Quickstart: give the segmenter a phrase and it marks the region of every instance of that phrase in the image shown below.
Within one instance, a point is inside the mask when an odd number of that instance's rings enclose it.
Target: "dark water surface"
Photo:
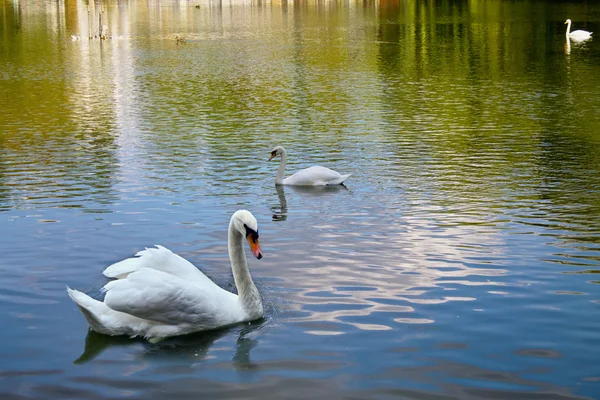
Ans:
[[[502,1],[301,2],[103,2],[89,9],[83,1],[3,1],[0,11],[0,399],[232,398],[423,399],[561,399],[600,398],[600,47],[597,38],[583,44],[565,43],[563,20],[571,17],[575,28],[600,33],[600,6],[593,2]],[[226,246],[228,218],[239,208],[251,209],[259,222],[264,259],[248,261],[268,309],[265,321],[154,343],[87,333],[86,321],[64,292],[66,284],[99,297],[105,266],[159,243],[190,259],[223,287],[233,288]],[[290,156],[287,174],[318,163],[352,175],[345,186],[323,189],[275,188],[276,163],[266,161],[274,145],[285,145]],[[101,10],[112,39],[92,40]]]

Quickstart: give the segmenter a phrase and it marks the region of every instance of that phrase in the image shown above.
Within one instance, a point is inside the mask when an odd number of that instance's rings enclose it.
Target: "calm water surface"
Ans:
[[[0,2],[0,339],[0,395],[3,399],[230,398],[575,399],[600,397],[600,47],[597,38],[583,44],[565,43],[563,20],[571,18],[576,29],[600,32],[600,6],[592,2],[492,1],[383,2],[101,2],[89,9],[83,1],[5,1]],[[248,261],[267,308],[266,320],[215,332],[170,339],[158,344],[88,333],[85,320],[65,293],[66,284],[100,297],[104,267],[150,245],[162,244],[187,257],[221,285],[234,288],[226,250],[226,229],[231,214],[240,207],[252,210],[259,222],[264,259]],[[319,163],[352,175],[345,186],[325,189],[275,188],[276,162],[266,162],[274,145],[285,145],[289,154],[288,173]],[[112,39],[92,41],[101,11]]]

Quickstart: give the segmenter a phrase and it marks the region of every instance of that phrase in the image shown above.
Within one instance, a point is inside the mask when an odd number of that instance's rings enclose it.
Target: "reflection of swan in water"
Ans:
[[[288,215],[287,198],[286,200],[285,190],[289,190],[301,194],[301,196],[308,196],[321,197],[330,195],[334,193],[343,192],[349,192],[349,189],[345,185],[341,184],[339,185],[317,186],[286,186],[284,190],[284,185],[276,185],[275,188],[278,196],[279,204],[271,206],[272,218],[273,221],[285,221]]]
[[[85,345],[84,352],[72,363],[81,364],[91,361],[106,349],[111,347],[124,346],[129,346],[134,344],[144,342],[140,339],[131,339],[126,336],[120,336],[114,337],[101,334],[89,329],[85,341]]]
[[[234,364],[238,370],[253,370],[258,368],[258,365],[253,363],[250,358],[250,352],[253,348],[257,346],[259,340],[240,335],[236,343],[236,351],[232,359]]]
[[[565,54],[568,55],[570,54],[571,50],[571,45],[569,37],[567,36],[565,43]]]
[[[349,189],[345,185],[341,184],[340,185],[322,186],[290,186],[291,190],[297,193],[300,193],[304,195],[319,197],[327,196],[335,193],[344,192],[349,192]]]
[[[271,206],[272,218],[273,221],[285,221],[287,218],[287,203],[283,186],[279,185],[275,186],[277,193],[279,204],[277,205]]]
[[[571,25],[571,21],[572,20],[568,19],[564,23],[567,24],[566,37],[571,39],[575,41],[582,41],[590,39],[593,32],[590,32],[582,30],[576,30],[572,32],[570,32]]]
[[[255,368],[250,359],[250,351],[259,344],[257,334],[260,328],[265,325],[261,322],[253,322],[240,328],[233,327],[214,331],[193,333],[188,335],[169,338],[155,344],[151,344],[141,339],[131,339],[125,336],[109,336],[98,333],[90,329],[86,337],[84,351],[73,363],[82,364],[93,360],[105,350],[112,347],[125,346],[144,346],[143,356],[151,358],[162,357],[192,358],[197,361],[205,358],[213,344],[224,337],[239,329],[239,336],[236,342],[236,347],[232,360],[238,369],[251,369]]]
[[[567,35],[564,48],[565,49],[565,53],[566,55],[570,55],[572,47],[574,48],[578,48],[582,49],[586,48],[586,44],[589,42],[587,40],[583,40],[579,41],[573,39],[571,44],[571,40]]]

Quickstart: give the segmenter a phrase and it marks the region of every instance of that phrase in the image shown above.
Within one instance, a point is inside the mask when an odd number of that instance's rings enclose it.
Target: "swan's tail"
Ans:
[[[112,310],[104,303],[94,299],[79,291],[67,287],[67,292],[71,299],[76,303],[92,329],[97,332],[109,335],[122,334],[127,332],[115,332],[115,326],[109,322],[112,315],[119,312]]]
[[[113,336],[117,335],[140,336],[147,336],[150,328],[157,324],[110,308],[103,302],[98,301],[79,291],[67,287],[67,292],[70,297],[77,305],[86,319],[91,329],[99,333]],[[169,335],[159,330],[157,335],[154,336],[164,337]],[[159,328],[164,325],[158,324]]]
[[[342,184],[343,184],[343,182],[349,178],[352,174],[353,173],[349,173],[351,174],[341,175],[340,181],[337,183]]]
[[[96,314],[100,314],[102,307],[109,308],[103,303],[98,301],[79,291],[72,289],[67,286],[67,292],[69,296],[77,305],[88,322],[92,329],[97,330],[96,328],[100,328],[101,324],[99,316]]]

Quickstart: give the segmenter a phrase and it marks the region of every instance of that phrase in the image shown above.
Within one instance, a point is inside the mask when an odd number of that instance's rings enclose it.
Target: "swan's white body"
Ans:
[[[572,32],[570,31],[571,27],[571,21],[572,20],[568,19],[564,23],[567,24],[566,36],[571,39],[575,41],[582,41],[590,39],[593,32],[590,32],[582,30],[576,30]]]
[[[284,179],[284,175],[287,158],[287,152],[283,146],[277,146],[272,151],[269,161],[277,156],[281,157],[280,165],[276,176],[275,183],[278,185],[314,186],[321,186],[342,184],[351,174],[342,175],[336,171],[320,166],[314,166],[301,170],[287,178]]]
[[[228,246],[233,275],[239,296],[219,287],[187,260],[161,246],[144,250],[137,253],[135,258],[126,259],[106,268],[103,273],[107,277],[116,279],[106,284],[103,289],[106,293],[104,301],[98,301],[79,291],[67,288],[69,296],[79,307],[92,329],[102,334],[117,335],[141,336],[153,341],[168,337],[217,328],[241,322],[259,319],[263,316],[262,300],[248,270],[242,240],[245,235],[256,258],[262,257],[258,241],[258,229],[256,220],[250,212],[240,209],[232,217],[229,225]]]

